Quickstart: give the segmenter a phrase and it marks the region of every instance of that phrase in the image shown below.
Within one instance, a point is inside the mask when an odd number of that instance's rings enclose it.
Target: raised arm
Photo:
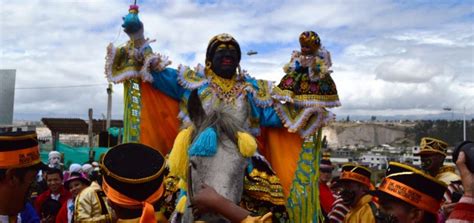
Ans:
[[[176,100],[180,100],[184,92],[184,88],[183,87],[179,85],[177,78],[178,73],[176,69],[168,68],[166,68],[160,71],[152,71],[151,74],[153,78],[152,82],[151,82],[154,88],[159,90]]]

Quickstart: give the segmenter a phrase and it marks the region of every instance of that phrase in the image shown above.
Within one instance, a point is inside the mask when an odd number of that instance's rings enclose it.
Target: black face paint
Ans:
[[[342,197],[343,202],[345,205],[349,205],[353,203],[355,199],[356,195],[355,192],[347,189],[343,189],[340,193],[341,199]]]
[[[228,79],[231,79],[234,74],[236,73],[236,69],[239,63],[238,58],[239,58],[239,54],[237,50],[235,48],[227,46],[228,47],[223,48],[219,48],[215,51],[214,56],[212,59],[212,63],[211,68],[218,76]]]
[[[431,158],[424,158],[426,159],[421,159],[421,165],[422,169],[426,171],[429,170],[429,169],[433,162]]]
[[[384,212],[379,209],[378,208],[375,214],[375,217],[376,223],[397,223],[399,222],[397,218],[394,216],[390,214],[388,214]]]

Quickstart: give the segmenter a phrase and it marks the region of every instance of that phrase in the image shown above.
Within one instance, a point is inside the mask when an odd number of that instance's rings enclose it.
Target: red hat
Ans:
[[[69,185],[72,181],[77,180],[78,180],[87,185],[90,185],[90,180],[85,177],[84,174],[80,173],[72,173],[72,174],[64,183],[65,187],[69,189]]]

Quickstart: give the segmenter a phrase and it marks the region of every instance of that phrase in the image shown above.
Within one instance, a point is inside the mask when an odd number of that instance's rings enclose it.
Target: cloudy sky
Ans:
[[[152,45],[154,51],[169,55],[175,67],[181,63],[193,66],[204,61],[205,49],[210,38],[216,34],[226,32],[232,34],[239,42],[244,53],[251,50],[258,51],[258,55],[248,56],[244,54],[240,65],[255,77],[277,81],[283,76],[282,67],[288,60],[292,51],[298,48],[298,36],[302,31],[313,30],[319,33],[323,44],[332,53],[334,76],[343,106],[332,110],[340,117],[351,115],[427,115],[441,113],[444,106],[462,112],[463,106],[469,114],[474,114],[474,1],[370,1],[366,0],[342,1],[287,1],[271,0],[217,1],[191,0],[164,1],[138,0],[141,20],[145,23],[145,36],[156,40]],[[26,119],[38,120],[42,117],[87,117],[87,109],[93,107],[96,119],[106,113],[106,92],[107,82],[104,76],[105,47],[111,42],[118,46],[127,41],[127,37],[121,30],[122,16],[126,15],[132,1],[82,0],[0,0],[0,69],[17,69],[14,116],[15,120]],[[123,87],[115,84],[113,98],[113,118],[121,118],[123,106]]]

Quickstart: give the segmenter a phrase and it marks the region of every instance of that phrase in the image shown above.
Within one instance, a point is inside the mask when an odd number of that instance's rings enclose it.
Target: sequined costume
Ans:
[[[310,119],[311,114],[325,108],[337,107],[341,105],[339,99],[336,86],[331,76],[332,70],[329,69],[332,65],[330,54],[320,42],[319,36],[314,31],[305,31],[300,36],[300,43],[302,47],[308,47],[310,53],[295,51],[292,54],[290,60],[283,68],[285,74],[279,83],[273,90],[273,97],[278,100],[294,105],[292,106],[277,106],[276,108],[279,115],[290,132],[300,131],[305,136],[313,134],[316,130],[311,130],[301,131],[301,124]]]
[[[76,197],[74,207],[75,207],[74,214],[74,221],[80,223],[103,223],[112,222],[112,211],[106,200],[107,199],[100,186],[97,182],[93,182],[90,186],[86,188]]]
[[[130,89],[137,90],[125,101],[126,109],[125,120],[130,119],[130,131],[137,131],[132,141],[136,140],[161,151],[165,154],[169,152],[178,133],[179,126],[189,126],[190,120],[186,105],[191,92],[196,89],[204,107],[207,111],[223,105],[238,117],[243,129],[259,137],[259,152],[266,157],[280,180],[285,199],[289,196],[291,188],[300,181],[294,182],[295,170],[299,168],[298,159],[302,165],[309,162],[317,166],[317,160],[301,154],[304,137],[311,136],[335,117],[322,106],[309,108],[293,116],[285,115],[293,112],[294,107],[285,105],[274,100],[273,82],[254,79],[246,72],[241,70],[229,80],[216,75],[210,68],[199,65],[194,68],[182,65],[175,69],[167,67],[170,63],[167,57],[158,54],[144,55],[141,69],[135,68],[139,76],[127,76],[126,80],[134,79]],[[115,57],[109,56],[106,67],[110,68],[116,65],[117,61],[110,59]],[[303,171],[301,177],[313,179],[311,172]],[[313,143],[307,150],[315,148]],[[302,190],[307,186],[300,186],[298,190]],[[311,155],[317,157],[318,152]],[[317,190],[317,185],[311,189]],[[158,68],[151,66],[158,64]],[[114,69],[106,69],[107,72]]]
[[[243,73],[230,80],[224,79],[216,75],[210,70],[198,65],[195,69],[191,69],[182,65],[176,70],[169,68],[164,69],[160,72],[153,72],[153,86],[158,89],[164,92],[173,98],[180,99],[179,105],[180,111],[178,116],[184,125],[190,125],[190,120],[186,105],[190,94],[192,90],[197,89],[204,108],[208,112],[212,109],[220,106],[224,106],[232,112],[244,128],[256,135],[260,133],[260,125],[275,127],[281,127],[281,122],[271,106],[272,100],[269,93],[271,82],[253,79],[248,74]],[[248,210],[257,215],[263,215],[270,211],[274,212],[275,219],[287,219],[283,189],[277,177],[274,173],[268,174],[261,171],[260,165],[254,167],[245,178],[244,192],[241,205]],[[269,191],[272,187],[275,191]],[[257,163],[256,159],[253,163]]]
[[[129,142],[144,142],[141,140],[143,125],[147,125],[146,120],[149,115],[149,110],[142,111],[142,107],[146,106],[147,100],[154,97],[149,95],[151,86],[143,83],[141,79],[145,63],[147,59],[157,58],[149,44],[154,41],[143,38],[143,25],[138,17],[138,5],[130,5],[129,14],[124,17],[124,22],[122,26],[130,39],[125,45],[117,47],[110,43],[107,49],[105,72],[107,80],[115,84],[123,83],[124,87],[124,130],[122,140],[124,143]],[[164,143],[163,147],[168,146]]]
[[[331,76],[332,70],[330,70],[332,63],[330,54],[325,47],[321,45],[319,37],[314,31],[305,31],[300,36],[300,43],[303,49],[308,48],[306,52],[294,51],[291,56],[290,60],[283,68],[285,75],[274,90],[274,97],[279,100],[292,103],[299,107],[311,107],[315,106],[330,107],[335,107],[340,106],[339,98],[337,92],[336,86]]]

